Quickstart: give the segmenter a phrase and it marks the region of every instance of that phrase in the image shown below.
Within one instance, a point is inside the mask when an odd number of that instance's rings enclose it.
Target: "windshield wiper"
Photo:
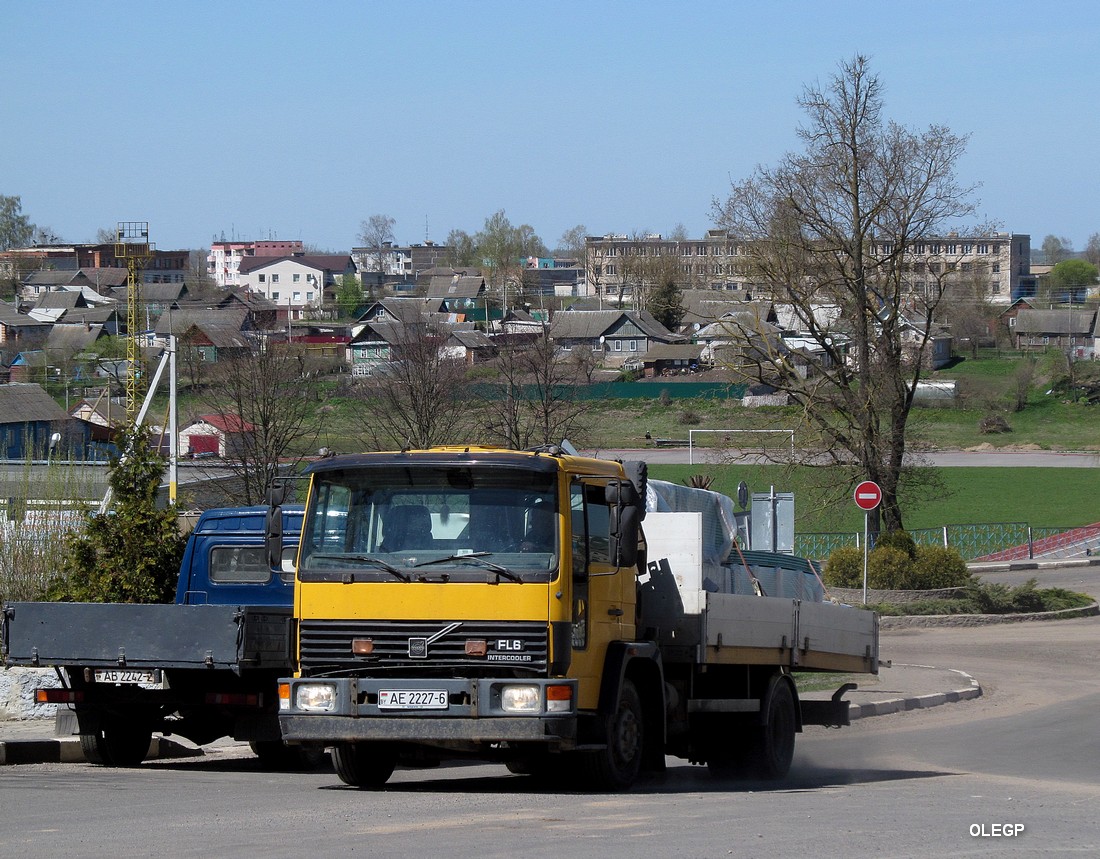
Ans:
[[[463,554],[456,554],[440,558],[419,562],[412,566],[417,567],[447,563],[464,562],[485,568],[497,574],[498,578],[502,576],[516,583],[524,584],[524,578],[505,567],[490,561],[484,560],[485,557],[492,554],[491,552],[474,552]]]
[[[411,582],[411,578],[393,565],[379,558],[363,554],[351,553],[317,553],[310,556],[313,558],[339,560],[351,560],[370,565],[385,571],[405,583]]]

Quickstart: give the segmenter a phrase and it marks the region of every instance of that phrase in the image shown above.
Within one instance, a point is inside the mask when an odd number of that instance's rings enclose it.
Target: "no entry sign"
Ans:
[[[854,492],[854,499],[857,506],[864,511],[870,511],[876,509],[882,501],[882,491],[880,486],[876,483],[872,481],[862,481],[856,488]]]

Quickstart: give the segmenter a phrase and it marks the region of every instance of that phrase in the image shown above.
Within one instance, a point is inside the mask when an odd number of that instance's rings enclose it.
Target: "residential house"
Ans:
[[[247,324],[250,330],[262,332],[275,330],[280,327],[278,311],[277,307],[273,302],[259,294],[235,287],[227,290],[224,296],[215,306],[220,309],[245,309],[247,316]]]
[[[629,358],[642,358],[654,345],[686,342],[686,338],[669,331],[646,311],[609,310],[605,311],[563,311],[554,315],[549,330],[549,336],[559,348],[568,351],[581,346],[589,348],[607,364],[618,365]]]
[[[508,311],[501,320],[499,326],[502,332],[506,334],[526,334],[541,335],[547,327],[548,311],[536,311],[528,312],[524,310],[512,308]]]
[[[338,278],[356,275],[355,266],[350,255],[303,255],[276,257],[247,257],[241,260],[239,267],[240,280],[243,287],[268,299],[276,306],[279,324],[321,313],[324,303],[334,301]]]
[[[182,357],[187,361],[190,354],[196,362],[211,363],[252,354],[253,344],[251,339],[248,310],[242,309],[182,310],[162,314],[154,330],[154,344],[168,346],[170,336],[175,335]]]
[[[209,414],[201,416],[187,424],[179,432],[179,452],[186,457],[209,456],[220,458],[232,457],[239,454],[245,443],[244,436],[255,432],[256,426],[244,420],[239,416],[232,414]]]
[[[469,366],[488,362],[495,356],[496,352],[494,341],[484,332],[476,330],[472,327],[450,326],[447,330],[443,346],[443,350],[445,355],[459,359]]]
[[[84,445],[81,428],[74,423],[66,413],[39,384],[0,384],[0,458],[19,460],[30,458],[42,459],[53,453],[71,450],[82,450]]]
[[[1066,351],[1072,358],[1092,358],[1095,354],[1095,336],[1097,313],[1095,309],[1078,305],[1072,305],[1061,309],[1049,310],[1020,310],[1016,317],[1016,323],[1013,329],[1016,348],[1025,351],[1042,351],[1051,347]]]
[[[663,344],[655,346],[648,351],[642,360],[644,378],[651,378],[678,375],[695,372],[701,369],[703,344]]]
[[[20,352],[38,349],[45,341],[51,328],[50,323],[37,320],[16,310],[8,305],[0,302],[0,367],[7,368]]]
[[[441,301],[443,311],[475,316],[474,311],[480,310],[483,314],[487,290],[486,280],[479,274],[465,274],[456,272],[452,274],[432,276],[427,293],[428,298]]]
[[[1033,298],[1017,298],[1004,310],[997,317],[997,322],[1001,329],[1007,331],[1010,335],[1014,334],[1014,330],[1018,314],[1023,310],[1032,310],[1036,309],[1036,300]]]
[[[31,271],[24,276],[20,289],[21,300],[28,302],[37,301],[38,297],[49,292],[68,290],[83,291],[87,300],[91,293],[106,298],[112,289],[125,286],[128,281],[129,274],[127,268],[84,268],[74,270],[68,269]]]

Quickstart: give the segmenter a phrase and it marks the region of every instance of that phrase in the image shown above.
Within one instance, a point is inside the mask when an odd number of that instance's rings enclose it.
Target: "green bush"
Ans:
[[[916,549],[915,555],[913,577],[915,589],[929,590],[933,589],[965,586],[969,583],[971,576],[965,561],[956,549],[940,546],[921,546]]]
[[[903,530],[895,530],[880,533],[875,542],[875,550],[886,547],[891,547],[905,552],[910,559],[916,559],[917,549],[915,542],[910,534]]]
[[[913,588],[912,562],[905,551],[891,546],[875,548],[868,556],[868,586],[875,589],[898,590]]]
[[[828,557],[823,574],[824,583],[829,586],[849,588],[862,587],[863,565],[863,554],[861,549],[854,547],[841,547],[834,550]]]

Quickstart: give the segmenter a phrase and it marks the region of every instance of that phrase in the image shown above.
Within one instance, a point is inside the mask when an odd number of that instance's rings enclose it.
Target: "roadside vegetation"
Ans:
[[[889,603],[870,604],[867,608],[886,616],[991,614],[995,615],[1048,612],[1087,607],[1095,601],[1087,595],[1061,588],[1038,588],[1036,578],[1014,587],[998,583],[986,583],[975,577],[957,596],[893,604]]]

